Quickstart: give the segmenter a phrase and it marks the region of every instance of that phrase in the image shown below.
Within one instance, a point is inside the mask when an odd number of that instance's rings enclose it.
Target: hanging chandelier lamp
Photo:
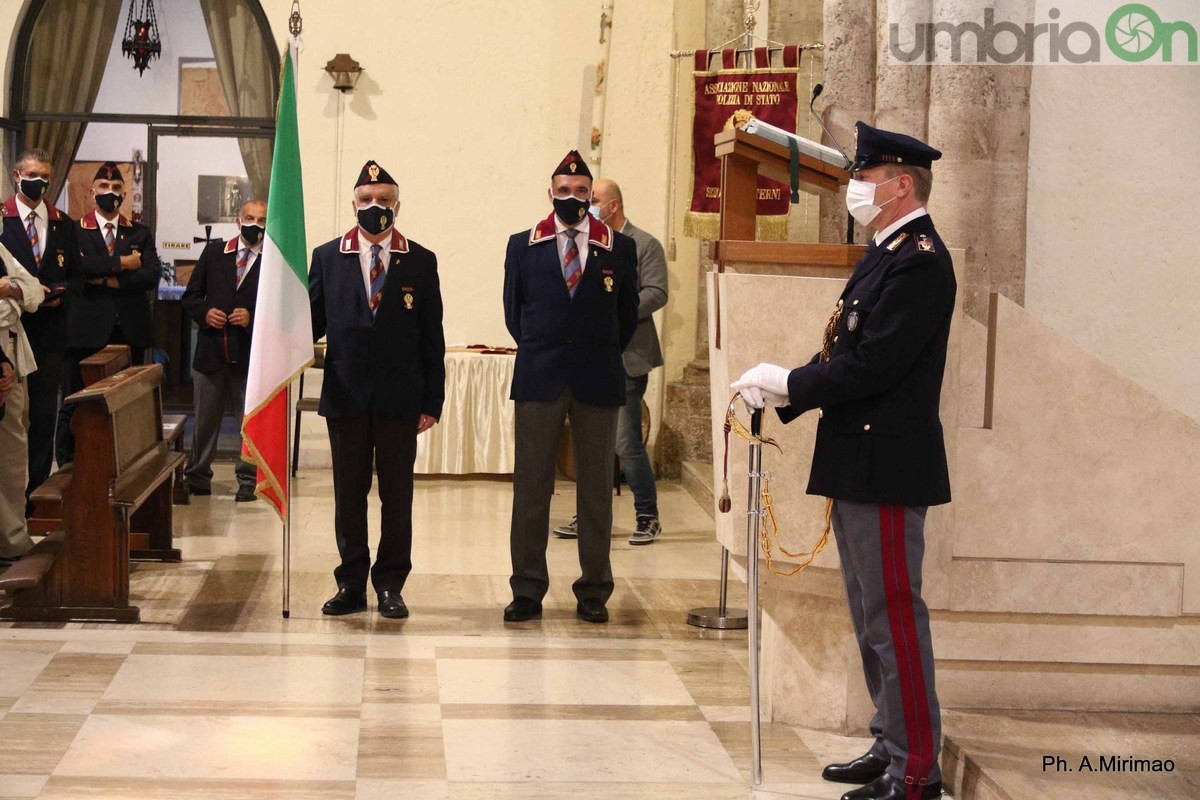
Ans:
[[[133,60],[135,69],[142,75],[148,67],[151,59],[158,58],[161,53],[161,39],[153,0],[130,0],[129,12],[122,47],[123,54]]]

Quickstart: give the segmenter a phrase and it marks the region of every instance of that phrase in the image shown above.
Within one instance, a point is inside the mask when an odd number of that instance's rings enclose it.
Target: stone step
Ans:
[[[697,359],[687,365],[684,369],[682,383],[689,385],[702,385],[706,387],[709,385],[709,363],[707,359]]]
[[[714,516],[713,469],[711,462],[691,461],[683,461],[681,467],[681,482],[683,487],[710,516]]]
[[[663,476],[669,479],[679,479],[681,464],[684,460],[712,461],[711,445],[709,389],[707,382],[702,385],[696,384],[670,383],[667,387],[662,426],[658,441],[658,454]]]

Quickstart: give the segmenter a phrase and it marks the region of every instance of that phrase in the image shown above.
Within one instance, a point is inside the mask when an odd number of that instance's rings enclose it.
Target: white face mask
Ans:
[[[603,223],[607,224],[607,217],[603,217],[601,214],[602,205],[592,204],[589,208],[589,212],[593,218]],[[607,216],[612,217],[611,213]]]
[[[846,201],[847,210],[860,225],[868,226],[881,213],[882,207],[874,204],[876,187],[890,182],[900,176],[895,177],[879,184],[851,178],[847,186]],[[897,198],[893,197],[882,205],[886,205]]]

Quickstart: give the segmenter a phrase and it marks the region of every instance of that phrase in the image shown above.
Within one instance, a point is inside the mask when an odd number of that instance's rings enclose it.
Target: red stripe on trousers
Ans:
[[[880,505],[880,520],[882,562],[886,603],[899,676],[909,755],[905,767],[905,779],[910,797],[918,796],[931,768],[932,740],[928,703],[913,610],[911,586],[906,557],[905,508],[897,505]]]

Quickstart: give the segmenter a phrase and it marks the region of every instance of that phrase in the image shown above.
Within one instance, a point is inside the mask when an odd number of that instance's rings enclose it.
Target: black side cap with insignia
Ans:
[[[564,158],[552,174],[552,177],[558,175],[581,175],[591,179],[592,175],[585,161],[577,150],[571,150]]]
[[[363,167],[354,188],[366,185],[385,184],[398,185],[388,172],[384,169],[374,160],[369,160]]]
[[[940,151],[908,135],[874,128],[859,120],[856,124],[857,142],[855,161],[850,168],[851,173],[883,164],[891,163],[930,169],[933,161],[939,160],[943,155]]]

